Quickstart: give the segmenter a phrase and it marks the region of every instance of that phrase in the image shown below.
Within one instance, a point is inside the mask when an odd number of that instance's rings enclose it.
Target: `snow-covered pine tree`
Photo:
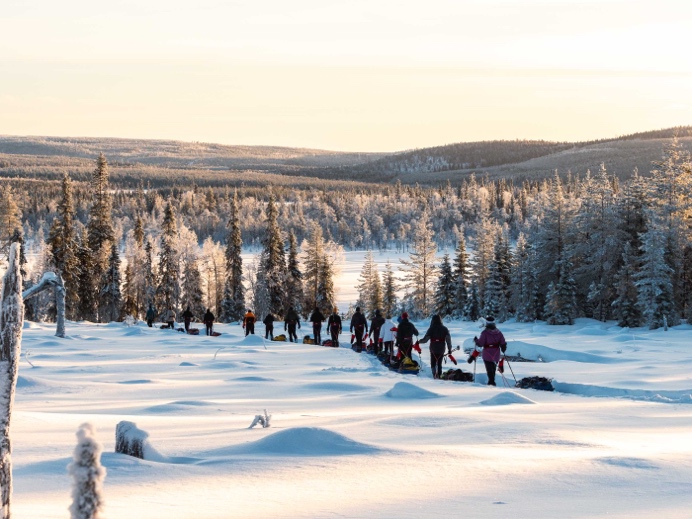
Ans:
[[[379,309],[380,310],[382,309],[384,300],[383,297],[383,290],[381,277],[378,269],[376,264],[372,274],[372,284],[370,296],[371,296],[368,306],[373,309],[372,312],[371,317],[374,317],[374,311]]]
[[[266,302],[262,305],[275,316],[283,316],[286,310],[285,303],[284,287],[287,271],[283,237],[278,222],[278,212],[274,194],[271,192],[266,210],[267,228],[263,243],[264,247],[260,257],[260,265],[258,275],[259,293],[265,294]]]
[[[317,223],[313,223],[312,230],[308,240],[303,243],[304,287],[304,293],[305,299],[304,308],[313,308],[317,306],[324,315],[330,313],[334,303],[333,260],[328,255],[321,228]]]
[[[103,494],[103,484],[106,474],[106,470],[101,464],[102,447],[96,439],[93,425],[86,423],[81,425],[76,434],[78,442],[73,455],[73,461],[68,467],[69,473],[73,477],[72,498],[72,503],[70,507],[71,519],[98,519],[103,517],[102,512],[104,503]]]
[[[112,222],[112,200],[109,191],[109,178],[108,163],[102,152],[98,157],[96,168],[93,173],[91,185],[92,189],[93,204],[90,209],[87,226],[88,236],[88,245],[92,252],[93,261],[92,274],[97,284],[101,282],[104,273],[108,268],[111,246],[115,239],[115,234]],[[98,322],[102,321],[101,316],[97,313]]]
[[[120,265],[121,265],[118,248],[116,244],[112,242],[108,266],[102,278],[100,289],[99,308],[99,316],[106,322],[121,320],[122,306],[121,283]]]
[[[434,291],[437,268],[435,264],[437,248],[433,239],[434,233],[430,224],[427,212],[423,212],[415,227],[412,248],[412,252],[409,253],[409,260],[402,260],[400,269],[405,273],[406,286],[411,292],[413,299],[412,317],[419,318],[430,315],[434,306]]]
[[[571,273],[572,269],[571,263],[567,260],[561,260],[559,263],[559,275],[557,283],[552,283],[549,285],[546,304],[544,310],[547,323],[553,325],[572,325],[577,314],[576,299],[576,288],[574,280]]]
[[[289,235],[289,244],[287,266],[286,291],[286,307],[293,307],[298,314],[302,314],[304,297],[303,292],[303,275],[300,269],[298,257],[298,251],[297,240],[295,235],[292,231]]]
[[[382,305],[384,316],[390,318],[394,316],[397,306],[397,298],[396,294],[397,286],[392,267],[389,261],[386,263],[383,283],[384,284],[383,291],[383,301]]]
[[[377,273],[377,268],[372,251],[366,251],[365,260],[361,269],[360,275],[358,279],[359,283],[356,287],[358,291],[359,297],[357,304],[362,307],[363,314],[370,317],[377,307],[372,307],[374,298],[373,294],[375,274]]]
[[[162,312],[166,309],[178,310],[180,291],[179,280],[180,276],[176,243],[177,237],[177,224],[174,210],[170,201],[166,205],[163,221],[161,239],[161,247],[159,255],[159,283],[157,289],[158,310]]]
[[[139,248],[144,248],[144,240],[145,236],[143,222],[141,216],[138,215],[135,221],[135,225],[133,231],[134,238],[136,243]]]
[[[66,318],[72,320],[77,319],[79,299],[78,289],[80,272],[80,263],[78,259],[79,246],[75,226],[75,210],[73,198],[73,191],[71,178],[65,172],[61,184],[62,195],[57,207],[57,214],[51,226],[48,241],[49,248],[52,256],[52,263],[58,273],[62,276],[66,292]]]
[[[0,502],[0,518],[7,519],[11,518],[12,476],[10,424],[18,373],[18,366],[20,358],[24,310],[22,295],[22,281],[19,262],[19,246],[15,243],[10,246],[8,257],[8,269],[4,277],[2,285],[2,297],[0,297]]]
[[[535,260],[535,250],[527,242],[523,233],[520,233],[515,248],[515,267],[512,271],[511,288],[511,301],[512,305],[515,310],[515,317],[518,322],[532,322],[536,320],[539,314],[538,309],[536,276],[534,268]]]
[[[122,304],[122,312],[124,316],[131,316],[136,319],[139,318],[139,310],[137,304],[136,288],[135,279],[135,274],[132,262],[128,262],[125,268],[125,273],[122,294],[123,303]]]
[[[241,320],[245,310],[245,291],[243,283],[242,248],[242,238],[240,226],[237,192],[234,192],[230,207],[230,218],[228,224],[228,232],[226,240],[225,258],[226,268],[223,298],[221,305],[221,321],[227,323]]]
[[[667,324],[671,326],[679,323],[679,318],[675,310],[672,279],[673,270],[666,261],[667,238],[665,227],[661,225],[657,218],[649,222],[647,231],[642,238],[642,254],[639,261],[641,266],[640,270],[635,276],[638,293],[638,303],[646,325],[651,329],[657,329]]]
[[[21,228],[21,222],[22,214],[16,202],[14,192],[12,188],[9,184],[5,183],[0,189],[0,258],[8,258],[11,241],[14,231]]]
[[[197,319],[201,320],[205,312],[204,300],[202,288],[202,281],[197,259],[196,254],[189,254],[185,256],[183,263],[182,303],[183,308],[190,307],[191,312]]]
[[[468,255],[466,251],[466,244],[463,232],[458,235],[458,242],[454,260],[453,279],[455,287],[455,293],[454,297],[455,307],[453,315],[459,317],[463,315],[468,295],[468,276],[469,262]]]
[[[495,247],[499,231],[498,226],[485,214],[476,226],[475,247],[475,254],[472,268],[477,286],[479,299],[481,306],[485,306],[485,297],[486,283],[490,275],[490,266],[494,259],[495,253]]]
[[[445,254],[439,269],[439,275],[435,297],[435,312],[442,318],[453,315],[456,310],[456,303],[455,298],[456,290],[456,286],[450,262],[449,255]]]
[[[615,317],[618,319],[618,326],[625,327],[638,327],[641,323],[641,313],[638,306],[637,293],[637,288],[635,282],[637,260],[637,256],[628,241],[625,245],[623,253],[623,264],[615,278],[615,286],[616,298],[612,304]]]

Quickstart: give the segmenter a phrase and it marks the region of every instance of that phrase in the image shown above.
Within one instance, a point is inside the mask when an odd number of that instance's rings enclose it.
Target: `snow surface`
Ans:
[[[107,471],[104,491],[106,517],[134,519],[250,517],[309,518],[320,517],[375,518],[462,517],[483,518],[688,518],[692,501],[692,327],[684,325],[667,331],[631,330],[580,318],[574,326],[504,323],[500,327],[510,343],[508,353],[543,362],[511,362],[515,377],[542,376],[553,378],[554,392],[513,389],[498,378],[498,387],[487,387],[482,364],[477,365],[477,384],[432,380],[425,351],[419,377],[388,372],[374,357],[342,348],[263,341],[259,336],[244,338],[240,325],[216,325],[221,337],[192,336],[142,325],[68,323],[66,339],[53,338],[55,324],[25,324],[23,346],[34,368],[22,356],[12,425],[15,517],[51,518],[67,516],[72,485],[66,469],[75,447],[75,431],[84,421],[93,424],[104,450],[102,462]],[[149,434],[149,461],[114,454],[115,425],[128,419]],[[475,323],[453,322],[448,323],[454,344],[464,346],[480,331]],[[248,429],[255,414],[271,413],[271,427]],[[459,368],[474,371],[459,353]],[[341,341],[347,347],[350,337],[346,332]],[[415,323],[422,332],[428,322]]]

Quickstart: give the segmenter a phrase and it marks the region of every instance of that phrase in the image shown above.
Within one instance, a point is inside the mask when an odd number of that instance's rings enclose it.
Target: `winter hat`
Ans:
[[[356,307],[356,312],[360,312],[361,310],[361,308],[360,307]]]
[[[403,312],[401,315],[402,319],[408,319],[409,316],[407,312]]]
[[[495,320],[493,316],[488,316],[486,319],[486,327],[494,327],[496,323],[495,324]]]

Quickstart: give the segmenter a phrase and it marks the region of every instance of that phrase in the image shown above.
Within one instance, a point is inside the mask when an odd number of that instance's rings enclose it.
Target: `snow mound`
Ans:
[[[24,329],[40,329],[41,327],[37,323],[29,321],[24,321],[23,328]]]
[[[365,454],[377,452],[377,448],[369,445],[357,442],[341,434],[323,428],[298,427],[281,431],[249,444],[231,449],[234,453],[249,454],[266,454],[290,456],[339,456]]]
[[[264,340],[262,337],[255,335],[249,335],[245,337],[240,341],[240,344],[245,345],[261,346],[264,344]]]
[[[233,379],[230,379],[229,382],[231,381],[254,382],[273,382],[274,380],[275,379],[265,377],[257,376],[244,376],[246,377],[241,377]]]
[[[19,389],[26,388],[32,388],[42,386],[43,384],[35,379],[28,377],[23,376],[19,375],[17,379],[16,387]]]
[[[488,406],[495,406],[517,404],[535,404],[536,402],[522,395],[518,394],[514,392],[503,392],[489,399],[480,402],[480,404]]]
[[[353,392],[364,391],[370,389],[368,386],[350,383],[334,382],[326,382],[322,383],[314,383],[303,386],[304,389],[312,391],[348,392]]]
[[[195,367],[200,365],[190,362],[181,362],[179,365],[179,366],[184,367]]]
[[[124,336],[136,336],[147,335],[143,328],[131,327],[126,330],[126,331],[121,334]]]
[[[508,342],[506,354],[510,356],[520,356],[530,360],[545,362],[568,361],[584,363],[606,364],[626,362],[626,359],[609,357],[576,351],[570,351],[560,350],[536,344],[512,340]],[[604,346],[609,339],[604,339]]]
[[[153,383],[153,381],[149,379],[137,379],[133,380],[129,380],[117,382],[120,384],[127,385],[131,385],[148,384]]]
[[[384,394],[389,398],[400,399],[423,399],[438,398],[442,395],[427,390],[413,384],[405,382],[399,382],[394,385],[394,387]]]
[[[157,405],[149,407],[144,411],[151,413],[159,413],[163,414],[168,413],[188,413],[197,412],[203,408],[212,405],[210,403],[202,401],[177,401],[169,403]]]

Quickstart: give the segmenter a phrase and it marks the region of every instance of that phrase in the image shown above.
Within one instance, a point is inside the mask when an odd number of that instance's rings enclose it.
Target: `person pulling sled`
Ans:
[[[342,321],[340,316],[338,313],[338,308],[334,306],[333,313],[329,317],[327,323],[327,327],[330,333],[333,346],[335,347],[339,347],[339,334],[342,333]]]
[[[486,320],[485,328],[479,337],[474,337],[474,341],[477,346],[482,348],[482,355],[488,378],[488,385],[496,386],[495,378],[497,365],[500,362],[501,354],[506,351],[507,345],[504,337],[501,331],[497,329],[494,317],[490,316]],[[473,351],[468,360],[469,364],[475,361],[478,354],[477,350]]]
[[[256,321],[256,318],[253,312],[249,308],[244,316],[243,325],[243,329],[244,327],[246,332],[245,334],[247,337],[250,333],[254,335],[254,325]]]
[[[351,334],[355,334],[355,351],[359,353],[362,352],[363,344],[363,339],[364,335],[368,332],[368,327],[367,320],[361,312],[360,307],[356,307],[356,311],[352,317],[350,326],[350,330]]]
[[[296,326],[299,330],[301,327],[298,314],[293,308],[294,307],[289,307],[288,311],[286,314],[284,322],[284,331],[288,331],[289,337],[289,342],[298,342],[297,339]]]
[[[316,305],[310,317],[310,321],[313,327],[313,335],[314,343],[320,345],[322,344],[321,335],[321,329],[322,323],[325,319],[324,316]]]
[[[448,354],[452,353],[452,346],[451,337],[448,328],[443,325],[440,315],[432,315],[431,324],[425,335],[419,342],[424,343],[430,342],[431,367],[433,378],[437,379],[441,378],[442,372],[442,362],[445,356],[445,344]]]
[[[381,333],[382,327],[385,323],[385,319],[383,318],[379,309],[376,309],[373,317],[371,321],[370,331],[373,342],[373,348],[376,355],[380,353],[381,347]]]
[[[273,324],[276,319],[270,311],[264,319],[263,323],[265,326],[265,339],[273,340],[274,338],[273,332],[274,328]]]
[[[206,331],[206,336],[212,336],[213,332],[213,324],[215,320],[215,316],[208,307],[203,317],[203,321],[205,325]]]
[[[397,336],[399,353],[404,357],[412,358],[413,336],[418,336],[419,333],[415,326],[409,321],[407,312],[403,312],[401,315],[401,320],[397,328]]]

